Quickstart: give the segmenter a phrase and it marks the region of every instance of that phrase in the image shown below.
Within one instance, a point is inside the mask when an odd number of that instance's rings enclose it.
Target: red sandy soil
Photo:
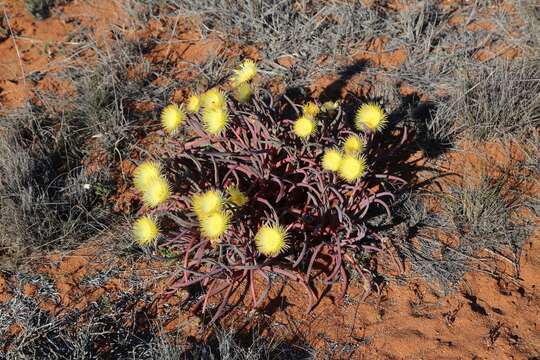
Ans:
[[[379,294],[372,293],[364,303],[359,301],[365,291],[360,283],[352,283],[346,301],[337,301],[333,290],[309,315],[304,312],[305,296],[294,284],[276,288],[271,294],[271,304],[265,308],[276,333],[291,337],[295,334],[323,352],[332,343],[338,350],[332,357],[364,359],[521,359],[540,355],[540,243],[536,232],[525,245],[521,256],[519,280],[497,279],[482,273],[467,274],[460,290],[446,296],[439,296],[421,279],[410,279],[404,286],[392,281],[381,289]],[[0,109],[10,109],[20,105],[31,96],[34,87],[62,91],[63,85],[54,78],[54,72],[77,59],[66,55],[69,49],[82,45],[75,37],[85,28],[89,29],[99,44],[106,45],[112,28],[129,36],[141,37],[152,36],[166,40],[148,55],[150,61],[176,63],[172,77],[187,79],[197,76],[185,72],[187,62],[203,63],[214,53],[237,54],[257,58],[256,49],[240,49],[215,36],[202,41],[194,20],[179,21],[175,34],[171,35],[171,25],[176,19],[151,21],[144,30],[131,22],[120,1],[74,1],[53,10],[52,17],[42,21],[34,19],[25,9],[22,1],[5,1],[3,9],[15,36],[0,42]],[[36,255],[34,270],[51,278],[60,296],[60,303],[55,303],[48,299],[40,299],[40,307],[58,316],[76,308],[81,309],[105,295],[128,290],[127,276],[136,273],[147,290],[160,295],[169,283],[167,279],[155,280],[155,273],[171,268],[165,261],[130,263],[112,254],[104,256],[102,250],[116,239],[103,236],[73,251]],[[510,153],[501,151],[502,144],[491,143],[484,146],[486,155],[479,159],[478,145],[461,144],[463,151],[453,153],[444,165],[451,169],[473,169],[493,163],[508,164],[515,160]],[[407,58],[407,49],[386,49],[387,38],[376,38],[354,54],[354,60],[369,60],[377,66],[388,68],[400,66]],[[166,331],[180,329],[187,334],[197,334],[200,319],[187,312],[179,312],[163,325]],[[89,292],[78,285],[82,278],[114,266],[121,271],[103,287]],[[498,44],[487,44],[484,54],[477,54],[479,60],[501,55],[513,58],[520,50],[512,48],[497,49]],[[235,324],[266,316],[251,312],[248,306],[240,306],[226,321]],[[155,305],[158,315],[170,310],[165,304],[176,306],[183,297],[181,293],[166,300],[158,297]],[[10,279],[0,277],[0,303],[12,298],[8,288]],[[314,93],[336,79],[330,76],[317,80],[312,89]],[[493,24],[478,20],[466,25],[472,29],[489,30]],[[43,73],[44,77],[34,83],[23,77],[35,72]],[[465,18],[458,14],[449,20],[458,26]],[[40,297],[29,285],[24,291],[29,296]],[[350,354],[342,350],[348,343],[357,345]],[[539,194],[538,184],[531,184],[530,194]],[[406,94],[415,90],[404,83],[401,91]],[[180,89],[173,100],[182,99],[186,94]],[[369,92],[369,87],[363,87],[357,91]],[[290,64],[285,58],[281,60],[283,66]],[[122,164],[125,169],[129,173],[129,164]],[[392,6],[401,6],[398,1]]]
[[[478,273],[468,274],[465,278],[461,290],[447,296],[439,296],[420,279],[412,279],[402,286],[392,282],[382,288],[380,294],[371,294],[364,303],[360,301],[364,292],[361,283],[353,282],[344,301],[336,300],[339,287],[328,294],[310,314],[305,314],[306,299],[300,287],[293,284],[276,283],[268,301],[263,304],[261,313],[254,312],[245,304],[236,309],[225,321],[229,324],[238,326],[263,320],[273,326],[262,333],[300,338],[321,351],[321,356],[330,345],[337,346],[333,358],[400,359],[453,359],[458,358],[503,359],[512,358],[521,359],[538,353],[540,341],[540,318],[538,286],[540,286],[540,248],[537,235],[526,243],[522,256],[519,282],[495,278],[489,275]],[[28,296],[35,296],[42,309],[59,316],[75,309],[81,310],[106,295],[114,298],[114,293],[129,292],[128,276],[135,275],[143,288],[155,294],[162,294],[170,282],[167,278],[156,280],[156,275],[171,270],[171,265],[160,261],[129,263],[113,254],[103,255],[113,239],[106,237],[90,242],[73,251],[46,255],[33,263],[45,264],[34,268],[51,279],[59,296],[59,303],[35,294],[36,290],[28,284],[23,291]],[[158,296],[153,309],[157,318],[167,319],[162,325],[166,331],[180,330],[187,335],[204,336],[198,331],[201,319],[187,311],[178,312],[173,310],[184,298],[185,294],[180,292],[168,299]],[[121,270],[105,286],[89,291],[79,285],[82,279],[110,268]],[[0,278],[0,303],[12,298],[7,285],[10,279]],[[357,344],[350,353],[343,351],[348,344]]]

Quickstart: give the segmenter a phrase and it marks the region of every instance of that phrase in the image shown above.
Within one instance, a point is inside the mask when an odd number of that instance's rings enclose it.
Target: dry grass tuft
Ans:
[[[119,359],[164,360],[195,359],[252,360],[277,359],[315,359],[314,351],[307,347],[285,342],[275,337],[265,337],[256,329],[252,332],[244,335],[235,333],[231,330],[222,328],[213,328],[213,335],[206,341],[190,339],[184,334],[165,334],[151,309],[152,298],[147,292],[140,290],[119,293],[112,297],[105,297],[78,310],[70,310],[58,315],[53,316],[40,308],[38,298],[45,297],[50,301],[60,302],[60,298],[51,281],[45,277],[18,273],[9,276],[11,300],[0,305],[0,343],[2,343],[2,357],[9,360],[30,359],[99,359],[110,356]],[[31,297],[25,295],[23,290],[26,284],[31,284],[36,290],[37,294]],[[16,328],[21,329],[12,336],[11,331]]]
[[[532,60],[517,60],[510,63],[501,62],[489,67],[482,66],[463,72],[461,81],[456,94],[453,96],[448,114],[453,122],[464,131],[481,140],[506,139],[513,137],[523,138],[530,135],[540,124],[540,62]]]
[[[95,47],[91,49],[96,55],[97,65],[92,67],[80,67],[69,69],[61,75],[70,80],[74,87],[74,93],[67,96],[37,92],[36,98],[23,107],[1,117],[0,151],[0,256],[5,267],[17,267],[31,252],[53,248],[63,248],[78,245],[83,240],[106,228],[112,219],[107,199],[115,190],[115,184],[113,180],[114,162],[125,158],[128,150],[126,144],[131,138],[135,124],[144,114],[134,114],[129,105],[134,100],[145,100],[145,96],[156,96],[150,91],[144,91],[142,85],[147,78],[128,79],[128,69],[143,60],[137,47],[119,40],[113,52],[103,52]],[[97,162],[91,163],[93,158],[102,158]]]
[[[502,173],[496,176],[481,176],[479,183],[472,179],[466,179],[450,188],[448,193],[437,193],[404,196],[401,203],[400,220],[404,222],[401,228],[401,237],[407,239],[396,243],[401,255],[410,261],[413,270],[445,293],[458,286],[465,272],[473,270],[486,272],[498,276],[517,277],[519,273],[519,261],[522,247],[533,230],[533,224],[525,215],[532,204],[527,196],[515,189],[517,179],[508,173]],[[512,265],[513,273],[507,274],[498,271],[497,260]],[[442,210],[436,211],[432,210],[426,205],[434,200],[442,204]]]

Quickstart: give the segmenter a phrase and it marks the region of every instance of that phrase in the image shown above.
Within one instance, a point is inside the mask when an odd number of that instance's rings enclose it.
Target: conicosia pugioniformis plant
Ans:
[[[377,103],[366,103],[359,106],[352,119],[347,119],[338,102],[294,104],[287,96],[275,96],[264,89],[254,89],[252,81],[257,72],[256,64],[248,59],[235,71],[228,83],[191,96],[184,104],[165,106],[161,116],[164,145],[158,153],[140,163],[134,173],[134,185],[140,193],[143,205],[133,226],[134,241],[143,247],[153,245],[169,256],[177,257],[182,270],[170,287],[170,293],[198,284],[204,288],[203,294],[195,300],[195,308],[205,311],[212,297],[220,298],[220,303],[210,322],[220,317],[234,292],[246,283],[254,307],[261,305],[268,293],[273,275],[278,274],[301,284],[306,291],[308,312],[318,300],[313,282],[317,260],[322,256],[333,259],[326,274],[321,276],[326,284],[341,283],[341,288],[345,293],[351,269],[367,280],[371,276],[364,260],[372,253],[381,251],[381,239],[366,220],[374,214],[391,216],[390,207],[395,192],[405,184],[404,180],[390,174],[384,163],[406,139],[406,128],[394,129],[403,140],[393,147],[383,143],[381,133],[387,124],[387,115]],[[256,279],[267,283],[266,290],[256,286]],[[374,169],[384,169],[380,174]]]

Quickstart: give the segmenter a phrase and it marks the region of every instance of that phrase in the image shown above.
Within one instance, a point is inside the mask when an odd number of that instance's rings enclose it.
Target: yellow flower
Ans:
[[[183,109],[174,104],[166,106],[163,110],[161,114],[161,122],[162,126],[167,133],[174,135],[177,131],[180,125],[184,122],[186,117],[185,113]]]
[[[351,134],[353,135],[348,136],[343,145],[343,147],[345,154],[349,155],[353,155],[355,156],[359,154],[364,150],[365,144],[365,140],[359,136],[357,135]]]
[[[158,162],[150,161],[146,161],[137,166],[133,173],[134,182],[135,188],[141,192],[144,192],[150,183],[156,179],[160,177],[160,165]]]
[[[247,203],[248,199],[248,198],[242,191],[241,192],[237,186],[229,186],[226,190],[229,196],[228,199],[231,203],[239,207],[241,207]]]
[[[299,118],[299,119],[295,121],[293,130],[296,135],[301,138],[306,138],[313,134],[314,133],[316,129],[316,125],[315,121],[311,117],[303,116]]]
[[[331,102],[333,101],[326,101],[322,106],[322,111],[332,113],[336,111],[339,106],[339,101]]]
[[[202,235],[212,241],[216,241],[225,234],[229,227],[230,221],[230,214],[225,212],[215,212],[205,217],[200,220],[200,230]]]
[[[309,101],[311,102],[306,103],[303,107],[304,116],[314,118],[320,113],[320,109],[318,105],[316,103]]]
[[[278,224],[266,224],[260,228],[255,237],[255,241],[256,245],[258,251],[264,255],[273,257],[277,256],[282,252],[288,248],[288,235],[285,229]]]
[[[213,135],[217,135],[223,132],[227,128],[229,121],[229,116],[227,110],[223,108],[206,108],[203,112],[203,123],[205,130],[209,133]]]
[[[237,70],[234,70],[235,74],[232,78],[233,85],[236,86],[240,85],[240,84],[251,80],[256,76],[257,70],[256,63],[249,59],[243,62]]]
[[[215,212],[220,212],[222,208],[223,201],[223,197],[220,191],[214,190],[209,190],[202,194],[197,194],[193,195],[192,200],[192,204],[194,211],[199,218],[203,218]]]
[[[156,239],[159,234],[159,228],[157,224],[154,219],[147,215],[145,215],[135,221],[132,228],[133,236],[134,241],[141,247],[147,246]]]
[[[197,113],[199,110],[201,101],[200,96],[196,95],[193,95],[188,98],[186,106],[186,110],[190,113]]]
[[[349,155],[345,155],[342,159],[340,166],[338,170],[339,176],[347,182],[351,182],[355,181],[361,177],[365,174],[366,168],[365,159],[362,157],[357,157]]]
[[[251,98],[253,94],[253,91],[249,83],[245,82],[240,84],[235,88],[234,96],[239,103],[244,103],[248,102]]]
[[[378,105],[374,103],[370,103],[366,104],[363,104],[358,110],[355,117],[355,125],[358,130],[364,130],[366,129],[373,132],[377,131],[381,131],[385,126],[387,122],[387,118],[385,114],[383,109]]]
[[[170,194],[170,186],[168,182],[164,177],[160,176],[160,177],[153,179],[143,191],[143,201],[146,206],[153,208],[167,201]]]
[[[206,109],[222,109],[226,107],[226,97],[224,93],[216,88],[212,88],[203,94],[201,98],[202,107]]]
[[[322,166],[324,170],[331,171],[335,172],[336,170],[337,172],[340,167],[340,166],[342,159],[342,155],[340,151],[336,149],[328,149],[330,150],[326,150],[322,158]]]

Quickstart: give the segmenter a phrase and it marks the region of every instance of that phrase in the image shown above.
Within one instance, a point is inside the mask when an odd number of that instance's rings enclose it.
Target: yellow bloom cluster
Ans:
[[[234,96],[235,98],[238,102],[243,104],[249,102],[249,101],[253,95],[253,90],[251,86],[248,82],[244,82],[235,87]]]
[[[258,231],[255,237],[255,243],[258,251],[266,256],[273,257],[277,256],[288,248],[288,235],[286,231],[283,227],[278,224],[264,224]]]
[[[303,110],[304,116],[309,117],[315,119],[320,112],[321,110],[317,104],[311,101],[310,101],[303,106]]]
[[[223,200],[223,196],[221,192],[217,190],[209,190],[201,194],[195,194],[192,198],[192,203],[193,209],[195,213],[199,219],[203,218],[206,216],[215,212],[219,212],[222,210]]]
[[[193,114],[201,112],[203,129],[210,134],[215,135],[223,134],[229,124],[229,113],[227,107],[227,95],[217,87],[212,88],[201,94],[192,94],[183,105],[172,104],[165,107],[161,114],[161,126],[167,134],[173,135],[177,133],[181,125],[186,121],[187,113]],[[230,207],[240,208],[248,202],[247,196],[234,185],[226,189],[228,195],[226,199],[221,192],[216,190],[210,190],[202,194],[194,195],[192,199],[193,208],[199,220],[201,235],[213,241],[218,241],[226,232],[229,227],[232,214],[231,210],[223,208],[225,203]],[[142,199],[147,208],[154,208],[166,202],[170,195],[170,187],[165,177],[161,175],[160,163],[147,161],[136,168],[134,174],[134,185],[142,194]],[[234,96],[241,104],[250,100],[253,94],[253,90],[249,82],[254,78],[257,72],[257,67],[254,61],[246,60],[240,65],[231,79],[234,86]],[[142,246],[147,245],[157,238],[159,229],[155,219],[149,216],[144,216],[135,222],[133,228],[134,240]]]
[[[200,194],[195,194],[192,198],[192,207],[199,221],[200,232],[203,237],[209,240],[214,244],[219,243],[230,227],[233,211],[226,208],[227,204],[231,206],[241,207],[248,202],[248,197],[236,186],[229,186],[226,190],[228,196],[225,200],[223,193],[217,190],[209,190]],[[258,251],[265,256],[273,257],[277,256],[288,248],[288,236],[286,230],[278,224],[264,224],[258,231],[255,237],[255,244]]]
[[[133,175],[135,188],[143,194],[143,201],[145,205],[151,208],[154,208],[166,202],[170,194],[170,186],[166,178],[161,175],[161,171],[159,163],[151,161],[145,161],[138,166],[134,171]]]
[[[217,88],[211,88],[202,95],[201,100],[201,104],[204,109],[225,109],[227,104],[226,103],[227,99],[225,94]]]
[[[257,67],[254,61],[250,59],[247,59],[240,65],[238,69],[234,70],[234,74],[231,78],[232,83],[234,87],[236,87],[243,83],[247,83],[247,82],[252,80],[256,75],[257,71]]]
[[[142,193],[143,203],[149,208],[154,208],[164,203],[168,200],[170,193],[170,186],[166,178],[161,175],[161,169],[159,163],[152,161],[146,161],[137,166],[133,173],[133,179],[135,188]],[[154,218],[146,215],[137,220],[133,226],[133,237],[135,242],[141,246],[147,246],[153,242],[157,237],[159,233],[159,228]]]
[[[330,149],[325,151],[321,160],[322,168],[325,170],[338,173],[339,177],[348,182],[353,182],[365,175],[366,167],[365,158],[362,156],[345,154],[344,156],[338,149]]]
[[[235,206],[240,207],[244,206],[248,201],[248,197],[236,186],[229,186],[226,190],[229,196],[228,197],[228,201]]]
[[[366,132],[369,136],[352,134],[343,140],[341,146],[326,149],[321,158],[321,166],[324,170],[336,173],[339,178],[350,183],[356,182],[366,174],[366,157],[362,154],[365,150],[370,133],[381,132],[387,124],[388,118],[382,107],[375,103],[365,103],[357,111],[354,118],[354,127],[361,132]],[[222,135],[230,124],[227,94],[215,86],[203,93],[193,94],[181,105],[172,104],[165,107],[161,114],[161,126],[168,135],[175,135],[187,118],[187,113],[192,114],[200,113],[204,130],[211,135]],[[236,186],[229,186],[223,191],[212,189],[192,196],[192,208],[198,219],[201,236],[215,243],[219,243],[229,230],[234,212],[248,203],[250,199]],[[142,193],[142,200],[147,208],[155,208],[165,203],[169,198],[171,189],[167,180],[161,173],[160,163],[147,160],[136,168],[133,175],[134,187]],[[306,140],[317,132],[318,118],[321,113],[333,116],[340,105],[339,101],[328,101],[321,105],[314,101],[309,101],[303,105],[301,114],[293,125],[293,132],[301,139]],[[271,257],[277,256],[289,247],[287,230],[277,223],[267,223],[260,227],[254,239],[257,250],[263,255]],[[257,65],[253,60],[247,59],[239,65],[230,79],[232,86],[231,94],[240,103],[248,103],[253,95],[252,81],[258,73]],[[156,219],[149,215],[144,215],[133,224],[133,238],[141,246],[146,246],[152,243],[159,235],[160,230]]]
[[[195,94],[189,97],[186,104],[186,110],[190,113],[197,113],[199,110],[201,106],[201,96],[196,94]]]
[[[175,135],[180,127],[185,121],[186,115],[182,107],[178,107],[175,103],[170,105],[166,106],[163,110],[161,114],[161,123],[163,128],[167,133],[171,135]]]
[[[195,194],[192,198],[192,206],[195,213],[199,220],[199,223],[201,234],[212,242],[218,242],[228,229],[230,224],[230,212],[224,210],[223,207],[224,203],[223,194],[217,190],[209,190],[201,194]]]
[[[209,134],[218,135],[222,133],[227,127],[229,123],[229,114],[227,108],[227,97],[222,91],[216,88],[212,88],[206,92],[201,96],[201,104],[203,109],[202,118],[204,128]]]
[[[202,108],[202,120],[204,129],[210,134],[215,135],[221,134],[227,127],[229,123],[229,114],[227,110],[227,98],[224,92],[217,88],[212,88],[202,94],[194,94],[189,97],[184,105],[180,108],[175,105],[171,105],[166,108],[162,116],[162,124],[166,131],[172,133],[169,128],[177,129],[179,125],[183,122],[186,116],[184,110],[190,113],[198,113]],[[175,106],[182,119],[182,121],[175,127],[171,124],[177,124],[173,120],[172,110],[167,108]]]
[[[225,209],[225,200],[223,194],[217,190],[209,190],[201,194],[197,194],[192,197],[192,206],[195,213],[199,220],[200,230],[202,236],[214,243],[219,242],[223,235],[226,233],[230,226],[232,211]],[[247,196],[243,193],[236,186],[232,186],[226,189],[229,196],[227,201],[239,207],[243,206],[247,201]]]
[[[134,240],[139,246],[144,247],[149,245],[156,239],[159,234],[159,228],[156,222],[152,217],[146,215],[136,220],[133,226],[133,236]]]
[[[294,123],[293,128],[295,134],[302,139],[307,139],[316,132],[317,124],[317,117],[321,111],[321,108],[314,102],[310,101],[303,105],[303,115],[298,118]]]
[[[327,149],[322,156],[321,163],[323,169],[327,171],[336,172],[340,178],[348,182],[353,182],[365,175],[366,169],[365,159],[361,154],[365,146],[365,140],[357,135],[350,135],[344,142],[342,151],[335,148]]]
[[[229,186],[226,190],[228,196],[225,200],[223,193],[217,190],[209,190],[201,194],[195,194],[192,198],[192,206],[195,213],[199,220],[201,235],[216,244],[227,231],[230,226],[232,211],[225,208],[226,203],[231,204],[237,207],[241,207],[247,203],[248,199],[246,195],[236,186]]]
[[[325,151],[321,159],[321,165],[324,170],[338,173],[339,177],[348,182],[354,182],[366,174],[366,159],[362,154],[366,147],[366,138],[355,134],[350,134],[344,141],[342,145],[342,150],[332,148]],[[383,130],[387,123],[387,117],[382,108],[378,105],[374,103],[368,103],[362,105],[357,111],[354,121],[356,130],[372,132],[379,132]],[[336,110],[339,105],[338,102],[327,102],[323,104],[323,111],[328,112]]]
[[[358,110],[355,116],[355,125],[358,130],[366,130],[372,132],[381,132],[387,124],[387,117],[382,108],[378,104],[372,103],[366,103],[361,106]]]
[[[322,158],[322,166],[324,170],[335,172],[339,170],[343,155],[342,154],[338,149],[332,148],[333,149],[326,150]]]
[[[352,155],[357,155],[363,152],[364,149],[366,144],[365,140],[361,137],[353,134],[347,137],[343,144],[343,149],[345,153],[345,154]]]
[[[302,116],[296,120],[293,126],[293,130],[295,134],[299,137],[303,139],[307,139],[308,138],[315,133],[316,129],[316,123],[314,118],[306,116]]]
[[[321,108],[321,111],[328,113],[329,115],[333,115],[335,113],[339,106],[339,101],[331,102],[333,101],[328,101],[324,103]]]
[[[224,92],[217,88],[212,88],[201,94],[193,94],[187,99],[186,103],[180,106],[173,104],[169,105],[163,109],[161,116],[161,123],[164,130],[171,135],[175,135],[180,127],[186,121],[186,113],[198,113],[202,108],[202,120],[204,129],[210,134],[215,135],[220,135],[225,131],[229,124],[229,113],[227,109],[227,97]],[[254,78],[257,72],[257,67],[254,61],[248,59],[241,64],[231,79],[234,89],[234,96],[238,102],[245,103],[249,101],[253,94],[253,90],[249,82]]]
[[[231,78],[231,82],[234,89],[234,96],[236,100],[240,103],[246,103],[250,100],[253,95],[253,89],[250,82],[256,76],[257,72],[257,67],[254,61],[250,59],[247,59],[240,65],[238,69],[234,70],[234,74]]]
[[[360,157],[351,155],[344,155],[342,159],[339,167],[338,172],[339,177],[348,182],[353,182],[365,175],[366,167],[365,158],[361,156]]]

